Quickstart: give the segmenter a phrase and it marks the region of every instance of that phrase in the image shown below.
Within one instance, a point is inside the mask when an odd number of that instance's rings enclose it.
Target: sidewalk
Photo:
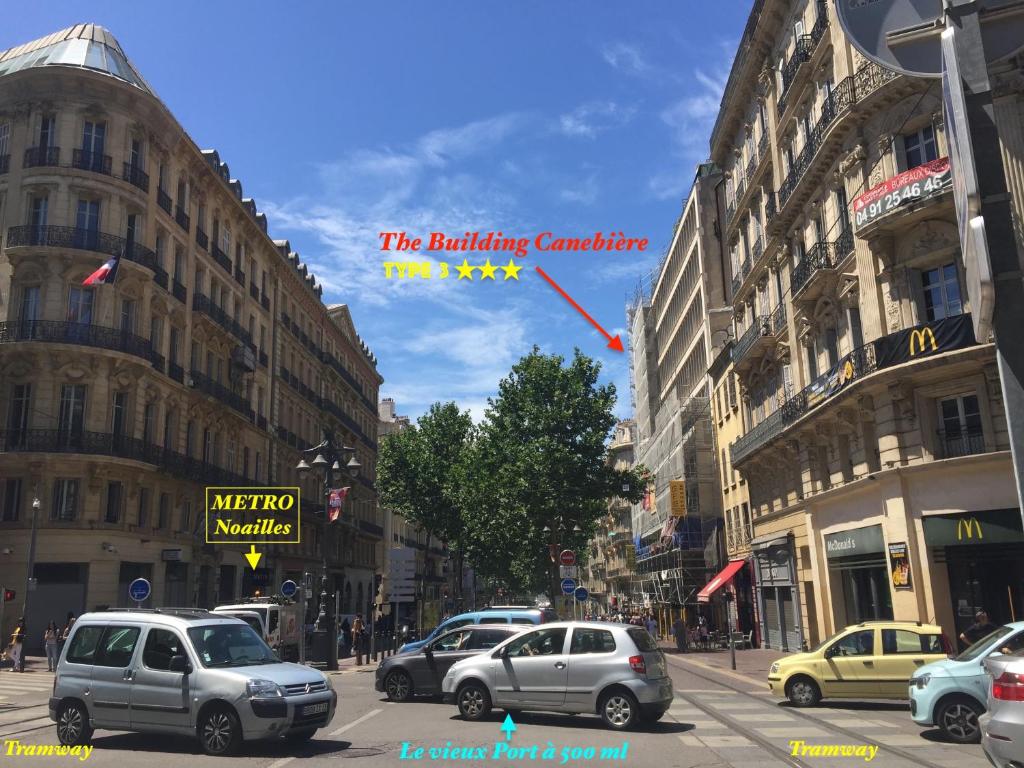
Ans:
[[[45,656],[26,656],[24,673],[37,673],[50,674],[47,670],[47,662]],[[12,673],[11,667],[4,667],[0,669],[0,674],[5,674],[7,675],[19,673]]]
[[[736,673],[742,674],[761,682],[765,682],[770,667],[773,662],[791,653],[779,650],[754,648],[756,649],[736,649]],[[699,665],[732,672],[729,649],[693,650],[683,653],[677,651],[674,642],[662,641],[658,644],[667,655],[685,661],[691,661]]]

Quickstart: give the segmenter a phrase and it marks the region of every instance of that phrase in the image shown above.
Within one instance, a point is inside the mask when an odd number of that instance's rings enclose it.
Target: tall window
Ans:
[[[984,450],[981,419],[978,397],[973,394],[966,394],[944,399],[939,402],[939,415],[941,423],[940,435],[944,443],[944,456],[948,458],[982,452]]]
[[[78,203],[76,217],[76,227],[79,229],[94,232],[98,231],[99,223],[99,202],[94,200],[79,200]]]
[[[247,478],[249,477],[250,461],[250,449],[246,445],[243,449],[243,458],[242,475]]]
[[[8,443],[12,446],[23,446],[27,440],[31,395],[31,384],[17,384],[12,386],[9,406],[7,428],[9,432],[8,437]]]
[[[143,487],[139,489],[139,494],[137,514],[137,526],[141,529],[149,525],[149,516],[151,499],[150,492],[148,488]]]
[[[115,392],[113,396],[111,415],[111,430],[115,438],[122,437],[126,434],[127,428],[128,397],[126,392]]]
[[[40,122],[39,140],[38,145],[41,148],[47,148],[54,147],[56,143],[56,136],[55,119],[52,115],[43,117]]]
[[[62,441],[70,445],[76,445],[81,440],[84,423],[84,409],[86,393],[86,386],[81,384],[66,384],[61,386],[61,397],[59,411],[58,428]]]
[[[166,529],[168,524],[168,518],[170,506],[170,497],[168,493],[162,492],[159,497],[157,518],[155,524],[155,528],[160,529]]]
[[[10,127],[9,123],[2,123],[0,126],[0,158],[1,158],[9,154],[9,139]]]
[[[206,428],[203,433],[202,460],[205,465],[212,461],[213,447],[213,435],[210,429]]]
[[[963,314],[963,307],[955,262],[943,266],[921,272],[921,277],[925,316],[929,322],[943,319],[947,317]]]
[[[132,167],[140,170],[144,170],[144,154],[143,156],[141,141],[134,137],[131,141],[129,153],[129,162]]]
[[[119,321],[119,327],[122,333],[129,334],[135,332],[136,301],[127,298],[122,300]]]
[[[162,317],[155,316],[151,317],[150,326],[150,339],[152,347],[155,351],[160,352],[162,348]]]
[[[181,524],[180,531],[186,533],[190,531],[191,518],[192,514],[192,508],[191,501],[186,500],[182,502],[181,515]]]
[[[193,458],[195,451],[195,422],[191,420],[187,422],[186,431],[186,455]]]
[[[21,478],[9,478],[4,481],[3,490],[3,504],[0,508],[0,521],[5,522],[14,522],[18,520],[20,516],[21,501],[22,495],[22,482]]]
[[[114,524],[119,523],[121,519],[121,515],[123,488],[122,484],[118,481],[112,481],[107,484],[106,506],[104,518],[104,522]]]
[[[156,413],[156,403],[147,403],[144,408],[143,423],[143,432],[142,439],[148,445],[154,442],[156,423],[155,425]]]
[[[54,483],[52,500],[51,519],[57,521],[72,521],[76,519],[79,490],[79,480],[70,478],[57,478]]]
[[[256,481],[260,481],[261,477],[261,455],[258,450],[255,454],[254,472],[253,479]]]
[[[909,170],[937,158],[937,149],[933,125],[928,125],[917,131],[903,136],[904,160],[904,170]]]
[[[169,335],[169,361],[174,364],[179,364],[180,336],[180,330],[176,327],[172,326]]]
[[[180,283],[183,281],[184,263],[184,255],[181,249],[176,246],[175,250],[173,270],[173,276],[175,281]]]
[[[70,290],[69,296],[68,311],[67,319],[69,323],[91,324],[92,320],[94,292],[90,289],[78,286],[73,286]]]
[[[177,415],[176,409],[168,408],[165,414],[164,424],[163,447],[167,450],[173,450],[176,427]]]
[[[30,220],[29,222],[32,226],[37,228],[45,226],[47,222],[48,204],[48,196],[39,196],[31,198],[30,211]]]
[[[126,238],[128,250],[131,251],[132,244],[136,242],[138,226],[138,214],[129,214],[127,217],[126,234]],[[162,264],[162,254],[158,253],[158,258]]]
[[[82,147],[83,153],[90,153],[94,156],[98,156],[104,154],[105,133],[106,125],[102,122],[85,121],[83,129]]]

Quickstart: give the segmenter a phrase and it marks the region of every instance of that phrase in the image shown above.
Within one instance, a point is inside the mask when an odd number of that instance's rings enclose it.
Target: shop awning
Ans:
[[[709,602],[712,594],[724,585],[728,583],[745,564],[746,560],[736,560],[731,562],[718,574],[698,593],[697,602]]]

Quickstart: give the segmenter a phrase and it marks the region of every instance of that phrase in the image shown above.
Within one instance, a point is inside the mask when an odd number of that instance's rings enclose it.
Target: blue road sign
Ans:
[[[587,589],[581,586],[577,588],[574,592],[574,596],[577,601],[586,601],[589,596]]]
[[[128,589],[129,597],[134,601],[139,602],[143,602],[149,597],[151,590],[150,582],[144,578],[138,578],[131,582]]]
[[[563,593],[567,595],[572,595],[576,587],[576,581],[570,578],[566,578],[561,581],[561,588]]]
[[[296,593],[298,589],[298,586],[294,580],[287,580],[282,583],[280,590],[282,596],[289,598],[293,597]]]

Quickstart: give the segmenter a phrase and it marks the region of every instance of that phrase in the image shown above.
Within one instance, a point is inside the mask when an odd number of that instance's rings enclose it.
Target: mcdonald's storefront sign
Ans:
[[[943,319],[893,333],[874,341],[876,368],[882,368],[908,362],[934,354],[963,348],[975,344],[972,321],[969,313]]]
[[[1024,543],[1024,528],[1019,509],[1004,509],[946,515],[926,516],[923,521],[926,544],[931,547],[937,547],[1019,543]]]
[[[908,353],[910,357],[914,357],[920,353],[934,352],[938,349],[934,333],[929,325],[922,328],[915,328],[910,332]],[[930,351],[928,347],[930,342]]]

